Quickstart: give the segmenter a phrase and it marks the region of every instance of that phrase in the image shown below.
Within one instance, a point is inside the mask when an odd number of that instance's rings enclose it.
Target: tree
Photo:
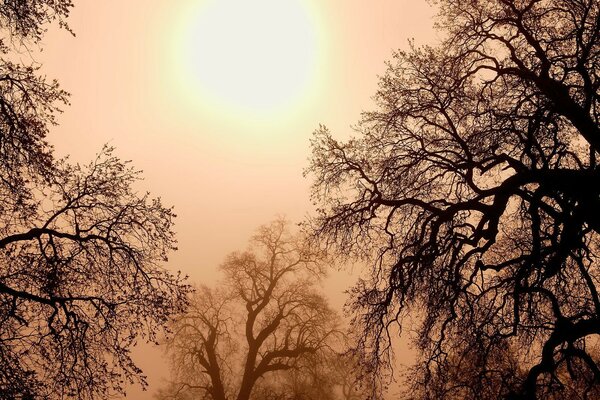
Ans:
[[[391,327],[404,325],[412,318],[419,327],[414,343],[420,352],[418,374],[411,377],[412,384],[422,386],[468,359],[458,356],[477,348],[479,373],[492,369],[495,357],[507,348],[524,349],[516,355],[522,377],[499,382],[495,397],[532,399],[560,393],[567,380],[579,380],[580,370],[593,377],[594,386],[600,381],[599,358],[587,351],[600,332],[600,315],[598,246],[600,193],[600,171],[596,160],[600,145],[599,107],[600,63],[600,3],[595,0],[439,0],[438,26],[445,34],[438,46],[415,47],[396,53],[380,83],[376,110],[364,114],[353,138],[341,143],[323,126],[314,134],[312,161],[307,171],[314,177],[313,196],[320,209],[309,225],[323,245],[346,256],[368,260],[374,268],[354,289],[355,322],[364,329],[359,347],[365,354],[365,364],[375,370],[389,364]],[[485,373],[472,375],[481,384]],[[460,388],[447,386],[447,394]]]
[[[182,310],[186,303],[187,288],[180,278],[161,267],[169,252],[175,249],[172,209],[162,205],[160,200],[135,190],[141,175],[126,162],[118,160],[107,146],[88,166],[73,165],[64,160],[57,160],[45,138],[59,108],[67,102],[67,94],[54,82],[49,82],[37,75],[36,68],[8,62],[12,46],[37,45],[44,31],[43,23],[54,20],[66,28],[65,20],[72,5],[68,0],[35,0],[31,1],[7,1],[0,3],[0,25],[6,35],[0,42],[0,375],[0,399],[83,399],[106,398],[111,391],[123,392],[126,383],[146,381],[141,371],[130,358],[130,349],[140,339],[155,340],[171,314]]]
[[[347,351],[346,353],[337,355],[330,368],[334,371],[334,377],[335,381],[339,387],[339,398],[342,400],[367,400],[365,399],[377,400],[382,399],[383,388],[376,384],[376,377],[372,377],[364,374],[361,370],[360,360],[354,351]]]
[[[200,398],[213,400],[282,399],[280,389],[286,385],[273,384],[277,375],[291,371],[300,371],[308,365],[315,365],[332,352],[338,333],[338,318],[328,305],[326,300],[317,290],[316,285],[324,273],[321,254],[308,247],[300,238],[289,233],[286,221],[280,219],[260,228],[254,237],[248,250],[231,254],[221,267],[226,279],[215,289],[203,286],[198,289],[189,309],[172,323],[173,337],[167,343],[167,353],[170,357],[173,369],[173,382],[157,397],[179,399]]]
[[[498,399],[498,394],[503,385],[512,385],[524,379],[527,371],[521,368],[517,348],[497,349],[490,357],[484,358],[485,352],[478,349],[471,349],[462,353],[454,352],[448,355],[449,359],[443,370],[443,375],[439,369],[430,376],[426,385],[424,382],[404,388],[400,398],[405,399],[438,399],[457,400],[472,398],[484,400]],[[562,385],[561,390],[544,393],[544,399],[552,400],[571,399],[575,400],[594,399],[600,397],[600,390],[592,372],[579,361],[575,360],[568,367],[564,365],[556,370],[556,374]],[[597,356],[597,348],[590,350]],[[408,374],[414,372],[409,369]]]
[[[323,357],[323,355],[310,355],[306,357],[293,369],[273,374],[259,382],[253,393],[253,398],[257,400],[354,400],[381,399],[381,388],[369,386],[373,381],[360,376],[360,364],[351,350],[343,353],[332,352]],[[344,339],[340,348],[348,348],[347,338]]]
[[[332,368],[332,361],[338,355],[334,351],[324,357],[323,355],[308,355],[298,362],[293,369],[274,372],[259,381],[253,390],[252,398],[256,400],[334,400],[336,395],[335,390],[337,383],[335,380],[335,372]]]

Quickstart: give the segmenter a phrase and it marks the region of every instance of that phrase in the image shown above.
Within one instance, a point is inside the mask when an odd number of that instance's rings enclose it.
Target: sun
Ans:
[[[188,73],[203,98],[224,105],[255,111],[273,111],[289,106],[302,97],[315,71],[316,35],[309,11],[302,0],[214,0],[203,2],[189,19],[189,28],[186,33],[184,51]]]

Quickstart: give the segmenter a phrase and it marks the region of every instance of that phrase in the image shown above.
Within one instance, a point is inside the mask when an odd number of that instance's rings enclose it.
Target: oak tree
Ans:
[[[260,228],[247,251],[232,253],[220,267],[225,279],[215,288],[199,287],[189,309],[172,323],[173,337],[167,343],[167,353],[171,360],[173,375],[171,384],[159,394],[158,398],[169,399],[201,398],[215,400],[282,399],[287,385],[272,384],[279,374],[294,371],[301,373],[311,365],[315,366],[333,352],[339,336],[338,318],[318,289],[318,283],[324,272],[321,254],[308,246],[296,235],[290,234],[287,221],[278,220]]]
[[[361,369],[355,353],[350,350],[348,339],[344,338],[336,347],[338,351],[330,352],[325,355],[310,355],[306,357],[293,369],[272,374],[258,383],[253,392],[253,399],[258,400],[350,400],[381,399],[381,388],[371,386],[373,380],[360,375]],[[339,351],[346,348],[344,352]]]
[[[447,363],[443,368],[432,371],[426,382],[420,382],[403,388],[399,398],[406,399],[434,399],[457,400],[468,399],[493,400],[498,399],[498,394],[503,386],[512,386],[523,380],[527,372],[520,361],[520,349],[513,347],[496,348],[493,354],[487,355],[484,347],[470,348],[467,352],[454,351],[448,355]],[[560,400],[564,399],[583,400],[600,398],[600,390],[593,372],[580,360],[574,360],[558,367],[555,372],[556,376],[561,382],[560,390],[545,392],[543,396],[544,400]],[[587,348],[594,356],[598,357],[598,347]],[[419,380],[423,375],[410,368],[404,373],[409,374],[416,372]],[[574,374],[578,379],[571,379]]]
[[[420,353],[417,371],[408,381],[423,389],[433,379],[460,370],[475,359],[463,355],[476,354],[478,372],[471,383],[481,385],[491,376],[512,378],[495,380],[494,397],[532,399],[559,394],[570,382],[588,381],[592,384],[575,386],[591,391],[600,381],[600,359],[588,349],[600,335],[599,250],[600,169],[597,160],[600,144],[600,2],[592,0],[439,0],[438,27],[441,31],[441,43],[397,52],[380,82],[375,110],[364,114],[351,140],[339,141],[323,126],[316,132],[309,172],[314,178],[313,196],[320,209],[311,223],[314,235],[326,246],[345,256],[366,259],[372,266],[369,276],[354,287],[355,322],[364,329],[360,345],[366,365],[376,370],[389,363],[391,332],[411,321],[418,327],[414,342]],[[506,348],[519,348],[512,363],[496,362]],[[449,384],[443,388],[448,398],[462,386]],[[511,375],[511,369],[517,367],[523,374]],[[472,391],[465,398],[479,398]]]
[[[155,340],[172,313],[182,310],[186,303],[187,288],[180,277],[170,273],[161,265],[175,246],[172,209],[146,193],[138,191],[140,175],[131,165],[116,158],[110,148],[104,148],[95,160],[83,166],[56,159],[46,137],[60,107],[67,103],[67,95],[57,84],[38,75],[38,68],[13,62],[11,52],[16,48],[38,45],[47,23],[54,20],[64,27],[72,3],[68,0],[42,0],[22,1],[11,0],[0,3],[0,139],[0,399],[82,399],[105,398],[113,391],[122,392],[127,383],[144,381],[144,377],[129,355],[132,347],[140,339]]]

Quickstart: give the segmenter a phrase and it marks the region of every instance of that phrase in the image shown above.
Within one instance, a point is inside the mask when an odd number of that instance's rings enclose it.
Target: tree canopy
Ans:
[[[411,397],[436,398],[427,388],[434,378],[477,366],[469,387],[482,387],[493,380],[491,398],[535,399],[561,395],[570,382],[581,388],[582,399],[599,383],[600,373],[598,354],[590,350],[600,333],[600,315],[598,246],[600,193],[597,153],[600,149],[600,68],[600,2],[592,0],[439,0],[438,26],[444,37],[440,43],[397,52],[380,82],[376,110],[364,114],[352,139],[338,142],[324,126],[316,132],[309,172],[313,177],[313,196],[320,209],[311,223],[314,235],[326,246],[346,256],[367,259],[373,267],[369,278],[360,281],[354,289],[355,322],[364,330],[359,345],[368,367],[377,369],[389,363],[391,325],[403,326],[411,319],[419,326],[414,340],[420,355],[416,371],[409,379],[416,389]],[[448,381],[443,390],[447,398],[483,398],[479,393]],[[498,362],[509,348],[519,348],[509,362]],[[521,373],[512,374],[516,365]]]
[[[130,349],[140,339],[155,340],[171,314],[182,310],[186,303],[187,288],[182,278],[167,271],[162,264],[175,246],[172,209],[162,205],[160,200],[138,190],[140,175],[130,164],[115,157],[111,148],[105,147],[90,164],[83,166],[56,159],[46,137],[59,109],[67,103],[67,95],[56,83],[39,76],[36,67],[9,62],[13,48],[38,43],[42,37],[46,23],[55,20],[64,28],[72,3],[67,0],[15,1],[0,3],[0,28],[3,34],[0,46],[0,399],[85,399],[104,398],[114,391],[122,393],[127,383],[146,382],[143,374],[130,357]]]
[[[286,220],[277,220],[260,228],[246,251],[231,254],[221,266],[225,279],[215,288],[201,287],[196,291],[190,309],[172,322],[173,337],[167,343],[167,351],[172,363],[172,382],[158,395],[160,399],[204,398],[214,400],[265,400],[322,399],[335,398],[337,388],[343,384],[331,367],[341,355],[343,340],[339,319],[318,289],[318,283],[323,275],[325,265],[321,252],[311,249],[299,236],[291,234]],[[347,382],[345,388],[349,396],[359,392]],[[348,373],[346,377],[355,376],[348,368],[340,368]]]

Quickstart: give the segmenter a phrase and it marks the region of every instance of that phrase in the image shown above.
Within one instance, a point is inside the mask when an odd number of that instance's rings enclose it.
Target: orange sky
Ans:
[[[377,76],[385,71],[384,61],[390,58],[393,49],[406,48],[408,38],[415,38],[419,44],[433,39],[432,8],[423,0],[277,0],[296,4],[289,12],[301,12],[314,40],[310,73],[300,70],[281,75],[276,79],[303,79],[302,88],[295,84],[296,96],[270,108],[253,109],[219,100],[194,75],[194,51],[189,32],[196,32],[194,24],[203,23],[201,8],[204,3],[230,0],[105,0],[76,2],[69,24],[78,36],[73,38],[65,31],[53,29],[45,36],[43,53],[33,56],[43,64],[43,74],[59,80],[63,88],[72,94],[71,104],[59,118],[59,126],[53,129],[49,139],[60,156],[69,154],[72,160],[86,162],[107,142],[117,147],[117,154],[144,171],[144,187],[176,208],[179,251],[171,256],[170,268],[183,270],[196,282],[214,282],[216,268],[227,253],[244,247],[253,229],[282,213],[297,222],[311,210],[308,190],[309,182],[301,176],[309,154],[308,142],[312,132],[321,122],[342,137],[359,118],[360,112],[372,108],[371,98],[377,87]],[[141,365],[149,376],[152,390],[167,373],[166,365],[144,348],[144,357],[138,354]],[[341,291],[351,279],[338,272],[327,283],[334,305],[343,304]],[[225,18],[214,26],[233,30],[226,41],[215,36],[210,43],[228,47],[240,34]],[[131,389],[129,399],[151,398],[150,394]],[[281,53],[287,58],[295,55],[287,49]],[[258,18],[276,18],[263,12]]]

